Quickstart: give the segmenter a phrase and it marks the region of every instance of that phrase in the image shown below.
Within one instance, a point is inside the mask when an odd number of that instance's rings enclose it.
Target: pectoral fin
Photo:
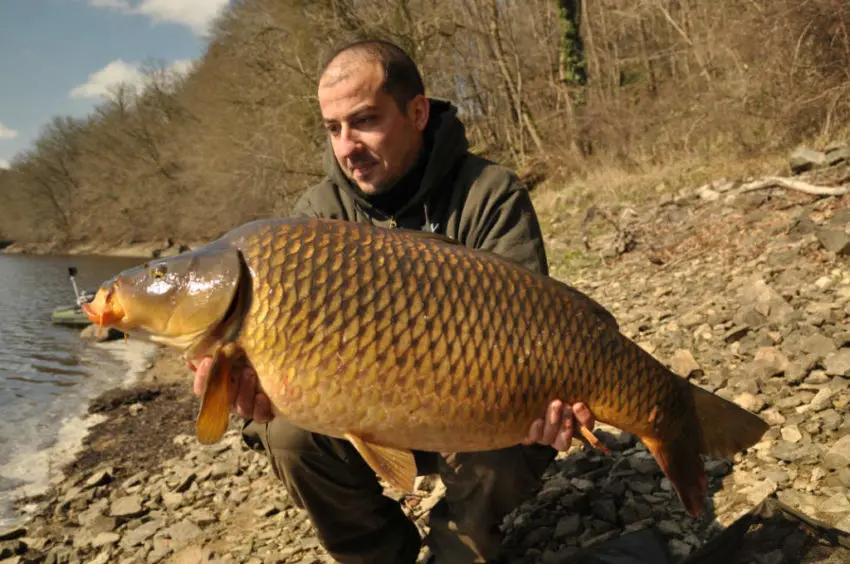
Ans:
[[[408,493],[413,491],[416,474],[416,466],[412,451],[406,450],[401,450],[368,442],[353,434],[349,433],[344,436],[349,440],[364,459],[375,472],[395,488]]]
[[[583,442],[585,442],[592,447],[597,449],[601,451],[606,454],[610,454],[610,450],[606,447],[592,431],[586,427],[582,425],[579,426],[580,433],[583,439]]]
[[[229,420],[229,384],[232,367],[238,353],[236,347],[230,343],[216,349],[213,359],[213,362],[202,398],[202,402],[196,424],[196,436],[202,444],[211,444],[219,441],[227,428]]]

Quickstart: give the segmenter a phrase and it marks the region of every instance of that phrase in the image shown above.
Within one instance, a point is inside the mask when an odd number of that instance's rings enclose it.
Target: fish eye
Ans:
[[[164,265],[159,265],[151,271],[151,276],[155,279],[160,279],[164,277],[167,272],[167,267]]]

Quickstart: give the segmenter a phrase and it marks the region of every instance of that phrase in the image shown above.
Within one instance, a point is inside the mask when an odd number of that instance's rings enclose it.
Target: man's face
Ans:
[[[407,112],[402,112],[392,98],[382,90],[383,71],[379,65],[372,63],[348,64],[344,77],[329,70],[320,82],[318,92],[319,104],[336,159],[344,173],[366,194],[379,194],[391,188],[399,178],[405,174],[416,161],[422,142],[422,133],[428,120],[428,100],[422,95],[410,102]]]

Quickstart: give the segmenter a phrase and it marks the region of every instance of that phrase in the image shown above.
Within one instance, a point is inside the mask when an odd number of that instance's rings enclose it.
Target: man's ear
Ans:
[[[423,131],[427,125],[430,111],[430,104],[428,98],[424,95],[421,94],[414,97],[408,104],[408,115],[412,120],[419,131]]]

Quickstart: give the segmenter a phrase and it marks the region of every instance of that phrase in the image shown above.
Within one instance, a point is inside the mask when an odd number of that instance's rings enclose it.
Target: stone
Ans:
[[[581,530],[581,517],[577,514],[573,514],[561,518],[558,522],[555,528],[554,537],[558,539],[576,536]]]
[[[776,290],[771,287],[762,279],[757,277],[741,288],[739,292],[739,298],[743,304],[754,308],[757,312],[775,322],[780,323],[785,323],[791,316],[795,312],[793,308]]]
[[[757,414],[766,407],[766,403],[763,398],[749,392],[745,392],[735,397],[734,402],[743,408]]]
[[[658,530],[664,535],[673,537],[677,537],[682,535],[682,528],[677,522],[669,520],[663,520],[658,523]]]
[[[818,509],[822,513],[850,513],[850,501],[845,493],[836,493],[821,504]]]
[[[767,317],[751,306],[744,306],[739,313],[736,314],[734,318],[736,325],[741,328],[747,328],[746,334],[754,328],[762,327],[767,321]]]
[[[787,441],[791,443],[797,443],[802,439],[802,435],[797,427],[798,426],[786,426],[781,429],[781,435],[783,440]]]
[[[843,348],[826,356],[824,360],[824,370],[828,376],[850,376],[850,348]]]
[[[840,256],[846,256],[850,255],[850,235],[843,230],[828,228],[815,228],[815,234],[818,240],[825,249]]]
[[[766,479],[752,485],[741,491],[746,495],[748,502],[752,505],[756,505],[762,502],[763,500],[777,491],[778,485],[772,480]]]
[[[195,523],[188,519],[183,520],[168,527],[164,531],[172,540],[172,546],[184,546],[198,537],[202,536],[203,532]]]
[[[735,325],[734,327],[726,331],[723,336],[723,340],[727,343],[731,343],[739,341],[749,333],[752,329],[747,325]]]
[[[712,202],[718,200],[721,196],[721,194],[707,185],[705,185],[697,189],[697,196],[701,199],[705,201]]]
[[[211,549],[194,546],[187,546],[176,551],[169,560],[169,564],[201,564],[206,562],[210,562]],[[291,561],[284,558],[286,562]],[[281,556],[285,556],[283,553]],[[272,559],[276,561],[278,559]]]
[[[601,499],[591,503],[591,509],[593,514],[606,522],[616,524],[617,522],[617,508],[613,500],[614,499]]]
[[[140,484],[148,477],[148,472],[144,471],[140,471],[124,481],[120,486],[125,490]]]
[[[850,147],[838,147],[826,152],[825,161],[828,166],[835,166],[844,162],[850,161]]]
[[[201,508],[196,510],[191,513],[190,518],[197,524],[201,527],[217,522],[218,520],[214,514],[210,510],[206,508]]]
[[[253,512],[256,517],[261,518],[265,518],[270,517],[278,513],[281,510],[276,505],[272,504],[267,504],[257,509]]]
[[[672,371],[681,376],[687,378],[693,376],[698,377],[702,374],[702,370],[690,351],[686,349],[678,349],[672,356],[670,362]]]
[[[12,528],[0,529],[0,541],[9,541],[18,539],[27,536],[27,528],[23,527],[10,527]]]
[[[166,492],[162,494],[162,503],[166,508],[173,509],[177,508],[182,506],[184,502],[184,496],[182,493],[172,492]]]
[[[829,142],[824,148],[824,152],[828,154],[829,153],[835,150],[848,147],[848,143],[840,139],[836,139]]]
[[[763,378],[769,378],[778,375],[783,374],[790,364],[788,359],[778,348],[770,346],[771,347],[760,347],[756,352],[754,358],[754,362],[756,366],[756,373]]]
[[[89,521],[87,525],[88,529],[95,533],[112,532],[118,527],[118,521],[116,518],[103,515],[98,515]]]
[[[96,535],[92,541],[92,546],[95,548],[100,548],[109,545],[113,545],[119,541],[121,537],[118,534],[109,532],[103,532]]]
[[[89,479],[85,482],[85,486],[89,488],[100,486],[109,483],[113,478],[112,473],[112,469],[110,468],[98,471],[92,474]]]
[[[131,530],[125,532],[122,537],[120,543],[123,548],[128,549],[143,543],[152,537],[159,531],[162,526],[160,521],[154,520],[143,524]]]
[[[777,459],[787,462],[795,462],[800,459],[805,455],[804,451],[799,448],[794,444],[783,440],[779,440],[774,443],[770,449],[770,455]]]
[[[178,493],[182,493],[188,490],[194,482],[198,476],[196,472],[192,470],[186,470],[182,475],[174,489],[174,492]]]
[[[815,396],[810,402],[808,407],[814,411],[821,411],[831,406],[831,399],[834,394],[834,391],[828,388],[820,389]]]
[[[721,477],[727,475],[732,469],[732,465],[730,461],[726,459],[719,459],[714,459],[706,460],[704,464],[706,473],[712,477]]]
[[[235,475],[238,471],[238,463],[234,460],[227,462],[217,462],[212,466],[211,479],[218,479],[229,476]]]
[[[824,462],[828,468],[834,469],[838,469],[850,466],[850,434],[849,434],[842,437],[836,441],[824,456]]]
[[[834,409],[827,409],[817,414],[822,428],[827,431],[834,431],[838,429],[841,424],[842,419],[840,414]]]
[[[115,517],[122,518],[132,518],[140,516],[144,513],[141,500],[138,495],[129,495],[117,499],[113,502],[110,508],[110,514]]]
[[[822,166],[826,164],[826,155],[822,152],[805,147],[799,147],[793,151],[790,157],[789,164],[790,169],[793,174],[798,174]]]
[[[825,371],[821,370],[812,370],[809,374],[803,381],[808,385],[813,385],[817,386],[828,383],[830,380],[830,378]]]
[[[763,471],[761,475],[765,479],[775,483],[779,486],[787,485],[791,482],[791,478],[788,472],[784,470],[781,469],[777,470],[767,470]]]
[[[818,361],[825,358],[832,353],[836,351],[837,347],[833,339],[819,332],[802,339],[799,349],[813,356],[814,360]]]

